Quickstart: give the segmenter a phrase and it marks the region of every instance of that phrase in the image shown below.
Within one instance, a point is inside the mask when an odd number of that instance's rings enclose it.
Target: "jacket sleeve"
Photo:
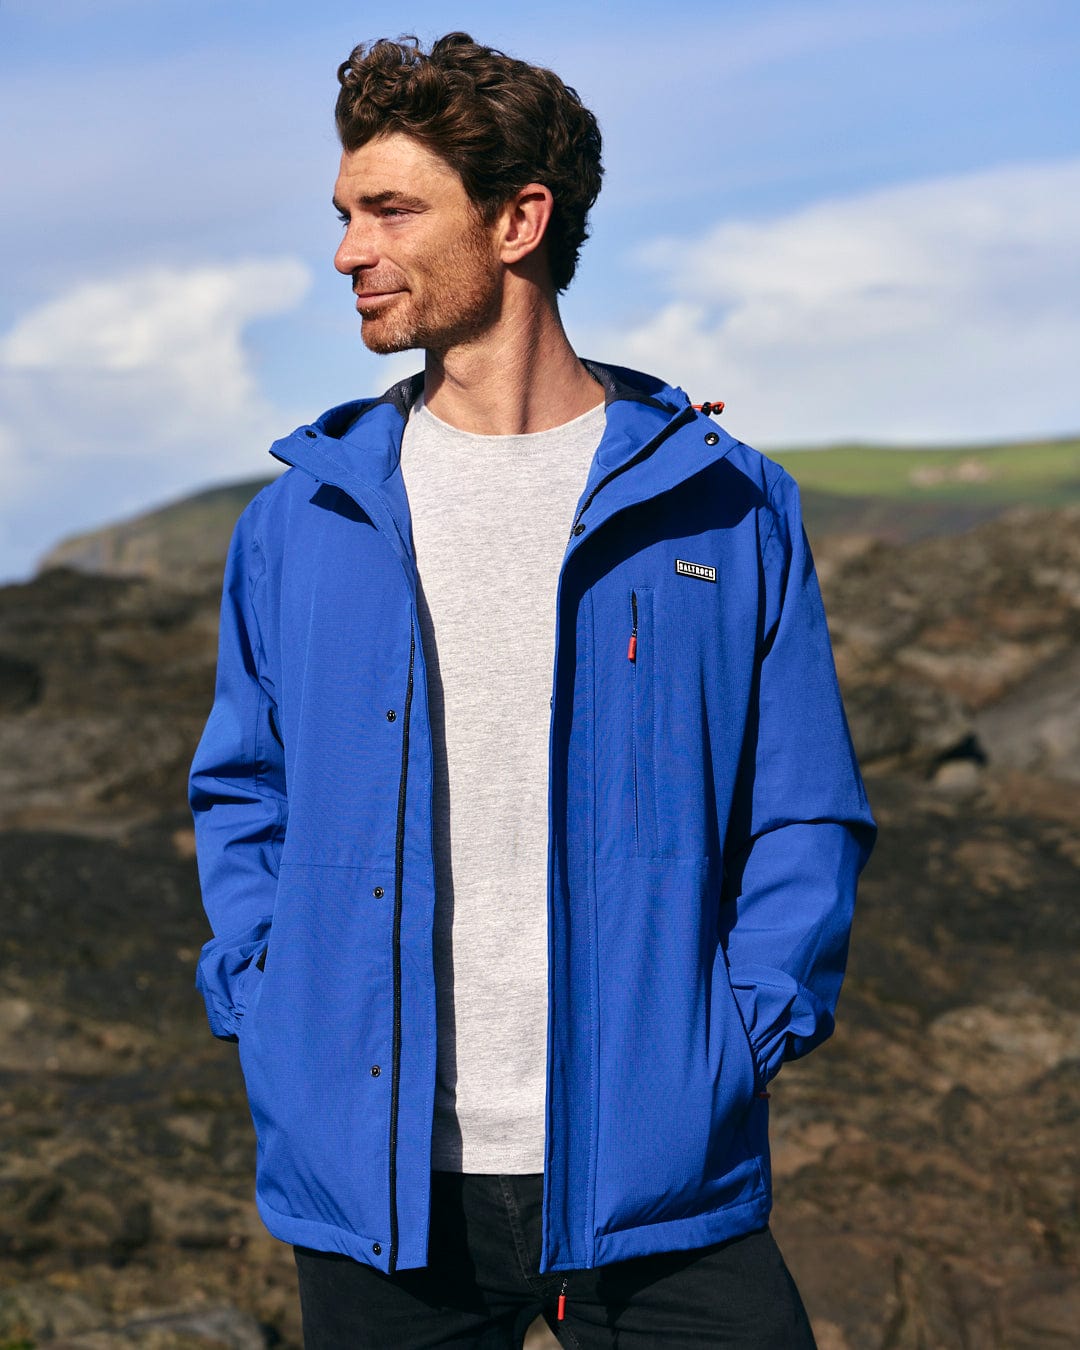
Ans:
[[[194,817],[199,873],[204,906],[215,936],[202,950],[195,981],[204,998],[212,1033],[224,1039],[236,1039],[245,1006],[244,989],[265,952],[272,917],[280,852],[287,816],[284,761],[274,718],[274,687],[268,677],[255,605],[264,570],[255,532],[261,503],[257,497],[238,522],[229,552],[222,599],[216,684],[213,706],[194,758],[190,776],[190,801]]]
[[[820,592],[801,518],[797,486],[781,471],[770,495],[774,513],[762,549],[765,603],[755,687],[726,845],[721,930],[734,992],[754,1055],[760,1084],[770,1081],[784,1061],[808,1052],[830,1035],[847,954],[857,877],[872,848],[875,830],[844,715]]]

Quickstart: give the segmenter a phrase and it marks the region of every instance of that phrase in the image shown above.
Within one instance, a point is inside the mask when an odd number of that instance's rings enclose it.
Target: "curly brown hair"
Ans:
[[[502,206],[530,181],[549,187],[555,203],[546,238],[552,280],[557,291],[565,290],[574,275],[581,246],[588,236],[587,216],[599,193],[602,173],[600,132],[595,116],[584,107],[577,93],[551,71],[510,57],[496,49],[478,44],[467,33],[452,32],[436,40],[426,53],[414,35],[358,45],[337,71],[341,87],[334,112],[342,148],[350,152],[381,135],[401,131],[437,154],[457,172],[481,219],[491,225]]]

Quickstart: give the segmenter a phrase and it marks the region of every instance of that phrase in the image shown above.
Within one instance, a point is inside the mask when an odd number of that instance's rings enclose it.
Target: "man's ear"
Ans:
[[[500,217],[498,239],[500,260],[508,266],[520,263],[540,246],[544,239],[554,206],[552,192],[545,186],[535,182],[525,186],[506,204]]]

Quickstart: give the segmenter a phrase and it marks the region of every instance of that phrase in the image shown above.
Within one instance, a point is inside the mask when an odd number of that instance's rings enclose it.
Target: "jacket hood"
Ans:
[[[305,468],[322,478],[315,461],[325,460],[324,467],[347,471],[373,486],[385,482],[397,469],[400,453],[400,439],[406,418],[422,392],[424,379],[422,371],[395,384],[377,398],[354,400],[332,407],[315,420],[274,443],[269,453],[289,464]],[[685,392],[654,377],[624,368],[583,360],[584,365],[604,389],[608,423],[598,457],[602,467],[609,470],[642,444],[643,429],[651,437],[691,407]]]
[[[606,427],[584,486],[579,513],[592,503],[602,486],[605,490],[603,514],[626,504],[631,497],[644,497],[668,490],[731,452],[738,443],[692,406],[684,390],[641,372],[587,360],[583,363],[605,391]],[[381,397],[351,401],[330,409],[316,420],[273,444],[271,455],[361,499],[373,489],[396,500],[400,494],[400,448],[405,422],[424,385],[420,372],[391,386]],[[606,489],[616,479],[619,490],[613,493]],[[655,453],[663,444],[664,454]]]

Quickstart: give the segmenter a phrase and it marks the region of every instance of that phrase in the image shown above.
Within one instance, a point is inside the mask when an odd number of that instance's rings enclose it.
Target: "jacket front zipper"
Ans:
[[[653,646],[653,593],[650,587],[631,590],[631,632],[627,653],[632,669],[632,741],[636,847],[639,855],[652,856],[658,851],[654,777],[654,695],[652,678]]]
[[[396,1155],[400,1081],[402,980],[401,935],[409,741],[414,678],[415,627],[411,631],[407,685],[403,713],[402,743],[395,851],[395,903],[393,923],[393,1031],[389,1155],[389,1200],[390,1250],[388,1260],[389,1273],[395,1273],[398,1248],[397,1178]]]

